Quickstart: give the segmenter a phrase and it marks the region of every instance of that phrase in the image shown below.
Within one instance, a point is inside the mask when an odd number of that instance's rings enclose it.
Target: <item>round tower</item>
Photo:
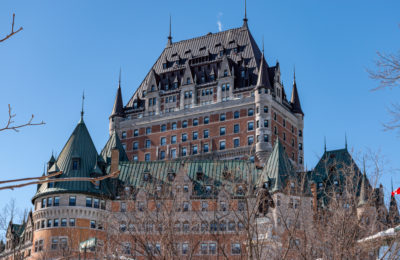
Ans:
[[[270,126],[271,112],[270,106],[272,99],[271,92],[271,88],[268,76],[267,65],[264,58],[264,51],[263,51],[261,59],[258,77],[257,84],[255,89],[256,121],[256,155],[259,161],[264,164],[272,150],[271,139],[271,133]]]

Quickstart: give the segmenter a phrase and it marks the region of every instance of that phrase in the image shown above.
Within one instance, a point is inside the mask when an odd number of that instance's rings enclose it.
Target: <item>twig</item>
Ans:
[[[16,14],[13,14],[13,18],[12,22],[11,33],[6,36],[5,38],[1,39],[0,38],[0,42],[2,42],[6,40],[22,30],[23,30],[23,29],[22,25],[17,31],[14,31],[15,15]]]
[[[8,183],[12,182],[16,182],[32,180],[39,179],[39,180],[43,180],[47,178],[55,177],[62,174],[64,172],[60,171],[55,173],[54,173],[47,176],[35,177],[26,178],[18,179],[8,180],[4,181],[0,181],[0,184]]]
[[[95,184],[96,181],[100,181],[109,178],[114,178],[118,176],[120,172],[121,171],[117,171],[110,174],[103,176],[95,178],[82,177],[70,178],[50,179],[37,181],[24,183],[16,185],[12,185],[8,186],[0,187],[0,191],[1,190],[9,189],[14,190],[15,188],[19,188],[31,185],[37,184],[41,184],[53,182],[57,182],[76,181],[89,181],[94,184]],[[45,176],[43,177],[47,178],[50,176]]]
[[[41,122],[37,123],[32,122],[34,118],[34,117],[33,113],[30,119],[29,119],[27,123],[19,125],[12,125],[16,122],[12,119],[17,115],[12,113],[12,109],[9,103],[8,105],[8,114],[9,114],[7,123],[5,127],[4,128],[0,128],[0,131],[9,130],[14,130],[15,132],[19,132],[19,128],[22,128],[28,126],[32,126],[43,125],[46,123],[42,121]]]

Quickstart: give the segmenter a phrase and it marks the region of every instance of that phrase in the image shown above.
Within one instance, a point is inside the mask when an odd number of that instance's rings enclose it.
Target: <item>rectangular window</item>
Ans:
[[[166,137],[161,137],[160,141],[160,145],[163,146],[167,145],[166,144]]]
[[[209,246],[209,254],[213,254],[212,255],[216,254],[216,250],[217,252],[216,247],[216,243],[210,243]]]
[[[219,144],[219,150],[225,150],[226,142],[224,141],[220,141]]]
[[[120,207],[120,211],[122,212],[126,212],[126,202],[121,202]]]
[[[90,223],[90,228],[95,229],[96,227],[96,221],[95,220],[91,220]]]
[[[186,120],[182,122],[182,128],[187,128],[188,126],[188,122]]]
[[[231,246],[231,252],[234,256],[235,255],[241,254],[241,247],[240,243],[232,243]]]
[[[146,130],[146,134],[151,134],[151,127],[147,127]]]
[[[187,154],[187,148],[185,147],[183,147],[181,152],[181,156],[186,156]]]
[[[47,198],[47,207],[48,207],[52,206],[53,202],[53,198],[52,197],[48,197],[50,198]]]
[[[76,206],[76,196],[70,196],[69,199],[69,206]]]
[[[198,153],[198,146],[197,145],[193,145],[193,153],[192,154],[194,155]]]
[[[52,238],[51,241],[51,250],[57,250],[58,248],[58,237],[54,237],[56,238]]]
[[[138,150],[139,146],[138,142],[133,142],[133,150]]]
[[[264,135],[264,142],[269,142],[269,135],[265,134]]]
[[[59,225],[59,219],[54,219],[53,226],[54,227],[58,227]]]
[[[46,206],[46,198],[44,198],[42,199],[41,208],[45,208]]]
[[[78,162],[79,162],[78,159],[73,159],[72,164],[72,170],[78,170],[79,165]]]
[[[240,147],[240,140],[241,139],[237,138],[233,140],[234,142],[234,148]]]
[[[268,113],[268,106],[264,106],[264,113]]]
[[[203,131],[203,138],[208,138],[209,136],[209,130],[207,129]]]
[[[47,228],[51,228],[52,224],[52,219],[48,219],[47,222]]]
[[[148,138],[145,142],[145,148],[150,148],[151,146],[151,142]]]
[[[150,153],[146,153],[145,156],[145,161],[150,161]]]
[[[59,206],[59,203],[60,197],[56,196],[55,198],[54,196],[54,206]]]
[[[226,128],[224,127],[220,127],[220,136],[224,136],[226,132]]]
[[[197,140],[198,138],[198,132],[196,131],[197,132],[193,132],[192,135],[192,140]]]
[[[183,134],[182,135],[182,142],[186,142],[187,140],[187,134],[185,133]]]
[[[249,136],[248,139],[248,145],[253,145],[254,141],[254,137],[253,136]]]
[[[200,246],[201,254],[203,255],[207,255],[208,253],[208,247],[207,243],[202,243]]]
[[[161,150],[163,151],[160,151],[160,160],[164,160],[165,158],[165,151]]]
[[[94,198],[96,199],[93,200],[93,207],[95,208],[99,208],[99,199]]]
[[[235,124],[234,127],[234,133],[239,133],[240,131],[240,125],[239,124]]]
[[[183,202],[183,211],[188,211],[189,209],[189,202]]]
[[[234,114],[234,118],[236,119],[240,117],[240,115],[239,111],[235,111]]]
[[[248,122],[248,131],[250,131],[254,130],[254,122],[252,121],[250,122]]]
[[[198,119],[193,119],[193,126],[197,126],[198,124]]]
[[[225,121],[226,119],[226,114],[224,113],[222,114],[220,114],[220,121]]]
[[[175,144],[177,142],[177,138],[176,135],[172,135],[174,136],[171,136],[171,144]]]
[[[171,149],[171,158],[174,159],[176,158],[176,149]]]
[[[172,130],[176,130],[177,128],[177,123],[175,122],[173,123],[172,124]]]
[[[205,153],[209,152],[209,144],[207,143],[203,145],[203,152]]]
[[[70,218],[69,221],[69,226],[73,227],[74,225],[75,227],[75,218]]]
[[[140,130],[136,129],[134,131],[134,136],[138,136],[139,135],[139,131]]]
[[[86,200],[86,207],[92,207],[92,198],[91,197],[87,197]]]
[[[209,124],[209,117],[207,116],[205,117],[204,118],[204,124]]]
[[[248,109],[248,116],[253,116],[254,114],[254,109]]]
[[[264,127],[268,127],[268,120],[264,120]]]
[[[66,227],[67,225],[67,219],[66,218],[62,218],[61,221],[61,227]]]
[[[183,243],[182,246],[182,255],[187,255],[189,250],[189,244],[187,243]]]

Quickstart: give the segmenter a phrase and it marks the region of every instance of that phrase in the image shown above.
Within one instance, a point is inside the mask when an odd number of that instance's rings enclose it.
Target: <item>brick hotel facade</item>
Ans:
[[[170,34],[165,49],[125,106],[122,100],[120,79],[109,125],[110,138],[99,154],[96,149],[82,116],[59,155],[49,160],[44,176],[62,171],[60,176],[52,177],[53,182],[39,184],[32,200],[34,207],[22,224],[9,223],[4,248],[0,248],[0,259],[177,259],[246,259],[251,255],[262,259],[279,258],[283,245],[289,245],[287,257],[297,259],[294,248],[304,243],[305,230],[313,224],[314,216],[327,205],[327,190],[340,190],[341,181],[349,177],[355,180],[353,189],[357,195],[357,216],[361,220],[367,216],[379,220],[373,231],[400,223],[396,201],[392,198],[388,212],[383,201],[383,187],[373,188],[355,163],[347,149],[325,151],[315,168],[307,173],[303,168],[303,140],[304,114],[301,107],[295,77],[293,81],[291,97],[289,102],[281,79],[280,65],[269,66],[251,34],[245,17],[242,27],[174,43]],[[120,170],[118,177],[94,182],[82,181],[61,181],[61,179],[82,177],[93,178],[105,176]],[[269,250],[260,253],[258,245]],[[289,236],[294,229],[298,231],[294,237]],[[321,257],[316,249],[315,257]],[[371,198],[368,191],[374,191]]]

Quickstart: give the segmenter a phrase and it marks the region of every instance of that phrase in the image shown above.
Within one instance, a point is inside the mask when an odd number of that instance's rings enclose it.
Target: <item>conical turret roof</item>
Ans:
[[[293,88],[291,98],[292,110],[294,113],[298,113],[304,115],[303,111],[302,111],[299,97],[297,89],[296,79],[294,78],[293,84]]]
[[[90,178],[94,167],[97,163],[98,154],[87,128],[82,118],[81,119],[68,140],[54,164],[59,170],[63,172],[58,178],[68,178],[85,177]],[[96,189],[92,183],[88,181],[76,181],[56,182],[53,188],[47,188],[47,185],[41,185],[34,198],[44,194],[56,192],[92,193],[95,194],[109,195],[108,184],[107,180],[102,181],[100,189]],[[75,160],[78,166],[74,166],[74,162]]]
[[[121,89],[120,83],[117,90],[117,92],[113,108],[111,115],[112,116],[119,116],[123,115],[124,111],[123,107],[123,103]]]
[[[295,177],[295,170],[290,161],[281,143],[278,138],[277,138],[272,152],[265,166],[262,175],[262,179],[261,177],[262,182],[270,182],[270,192],[282,191],[285,187],[287,181],[289,177]]]
[[[358,206],[363,206],[367,204],[368,202],[368,182],[367,177],[365,171],[364,172],[362,176],[361,188],[360,193]]]
[[[392,193],[389,206],[388,221],[391,226],[394,226],[399,224],[400,222],[400,217],[397,202],[394,195]],[[393,187],[392,190],[393,192]]]
[[[264,56],[264,52],[263,51],[261,58],[261,60],[259,68],[258,78],[256,88],[264,87],[266,88],[271,88],[268,74],[268,66],[265,60]]]
[[[119,161],[128,161],[128,158],[120,140],[115,130],[114,130],[111,135],[101,152],[101,156],[106,163],[109,164],[111,163],[111,153],[112,149],[116,149],[115,148],[119,150]]]

